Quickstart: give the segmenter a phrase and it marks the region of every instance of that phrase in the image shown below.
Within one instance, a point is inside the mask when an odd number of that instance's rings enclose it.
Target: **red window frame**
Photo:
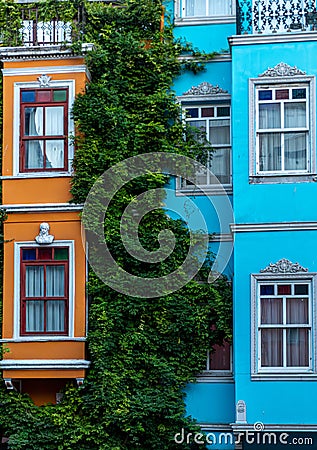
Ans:
[[[67,171],[68,169],[68,115],[69,91],[67,87],[63,87],[59,88],[36,88],[20,89],[20,155],[19,160],[20,172]],[[25,109],[33,107],[43,107],[43,133],[45,133],[45,113],[44,111],[46,107],[51,107],[54,106],[64,106],[64,114],[63,121],[64,131],[63,135],[43,135],[29,136],[25,134]],[[44,144],[43,167],[39,168],[26,168],[25,142],[32,141],[35,140],[41,140]],[[64,162],[63,167],[53,168],[46,166],[46,142],[50,140],[64,140]],[[23,101],[22,98],[23,93],[35,91],[35,96],[37,97],[39,92],[50,92],[51,101]],[[53,101],[53,93],[56,91],[66,91],[66,101]]]
[[[21,296],[21,312],[20,310],[21,322],[20,331],[21,335],[68,335],[69,298],[69,247],[46,247],[43,246],[39,247],[23,247],[20,251],[20,274]],[[44,289],[42,297],[26,297],[26,266],[44,266]],[[65,278],[64,279],[64,296],[56,297],[58,296],[46,296],[46,268],[49,266],[63,266]],[[33,301],[35,300],[44,302],[44,331],[26,331],[26,306],[28,301]],[[64,302],[65,307],[64,322],[64,331],[46,331],[47,324],[46,322],[47,316],[47,310],[46,303],[51,300]],[[67,259],[54,259],[56,249],[66,249],[68,254]],[[23,250],[35,250],[36,258],[32,260],[27,259],[23,261]],[[46,258],[40,259],[40,255],[41,249],[47,249],[51,250],[51,258]]]

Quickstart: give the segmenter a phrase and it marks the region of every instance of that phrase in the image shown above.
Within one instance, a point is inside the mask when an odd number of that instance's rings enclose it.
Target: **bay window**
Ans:
[[[271,87],[267,88],[259,87],[257,90],[257,126],[256,130],[257,136],[257,173],[307,172],[310,170],[309,133],[308,85],[300,85],[300,86],[278,87]]]
[[[21,113],[20,120],[20,172],[59,171],[64,171],[68,170],[68,153],[67,149],[68,119],[68,88],[57,88],[55,89],[45,88],[43,89],[21,89],[20,96],[20,108]]]
[[[189,125],[196,128],[206,136],[206,140],[210,142],[213,150],[210,154],[208,160],[208,165],[210,170],[218,179],[220,183],[226,186],[231,185],[231,137],[230,114],[230,105],[214,105],[192,106],[184,108],[185,118]],[[208,171],[197,173],[197,185],[207,186],[212,184],[212,180]],[[192,185],[187,180],[182,180],[182,188],[191,188]]]
[[[20,275],[21,297],[21,335],[55,334],[64,335],[68,334],[68,305],[69,293],[68,284],[69,262],[69,249],[66,247],[23,247],[20,249],[21,269]]]
[[[183,5],[183,16],[188,17],[207,17],[228,16],[234,14],[233,7],[233,0],[183,0],[182,7]]]

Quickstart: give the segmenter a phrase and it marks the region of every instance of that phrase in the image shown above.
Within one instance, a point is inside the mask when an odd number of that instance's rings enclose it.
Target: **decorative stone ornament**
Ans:
[[[44,222],[40,224],[40,231],[39,235],[36,236],[35,239],[36,242],[41,245],[44,244],[50,244],[53,242],[54,238],[54,236],[49,234],[49,231],[50,227],[48,223]]]
[[[286,259],[282,259],[275,263],[270,263],[266,268],[261,270],[260,272],[263,273],[293,273],[304,272],[308,272],[308,269],[303,267],[297,263],[293,263],[290,261]]]
[[[224,90],[217,85],[215,86],[211,84],[208,82],[203,82],[198,85],[199,86],[194,86],[190,89],[182,94],[185,95],[215,95],[219,94],[228,93],[228,91]]]
[[[243,400],[239,400],[236,405],[236,423],[247,423],[246,416],[246,404]]]
[[[306,75],[306,72],[300,70],[295,66],[291,67],[291,66],[285,63],[281,62],[274,67],[273,68],[269,68],[263,73],[258,76],[261,77],[281,77],[301,75]]]
[[[49,87],[51,79],[51,77],[45,74],[42,74],[41,76],[37,78],[40,84],[40,87]]]

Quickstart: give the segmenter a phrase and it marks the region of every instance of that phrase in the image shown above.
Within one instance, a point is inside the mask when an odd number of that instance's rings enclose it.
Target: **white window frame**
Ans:
[[[13,176],[17,176],[25,178],[36,178],[46,176],[50,177],[69,176],[72,174],[72,163],[74,155],[74,147],[71,139],[68,139],[68,171],[50,171],[24,172],[20,172],[19,162],[20,154],[20,124],[21,118],[20,109],[20,93],[21,89],[40,89],[41,87],[38,81],[36,82],[14,82],[14,94],[13,131]],[[48,87],[53,89],[56,88],[64,88],[68,89],[68,137],[74,135],[74,122],[71,118],[71,113],[75,96],[75,80],[51,80]]]
[[[230,14],[210,15],[208,9],[209,5],[208,4],[208,0],[205,0],[206,4],[206,14],[202,16],[186,16],[186,0],[175,0],[174,9],[175,7],[175,19],[177,24],[180,24],[179,21],[202,22],[206,22],[206,21],[214,23],[234,23],[236,20],[236,7],[235,0],[218,0],[222,2],[229,1],[231,13]]]
[[[52,335],[36,335],[32,336],[25,335],[21,335],[20,331],[21,329],[21,299],[20,301],[21,293],[21,249],[25,247],[31,248],[44,247],[32,241],[18,242],[14,243],[14,314],[13,335],[13,339],[23,341],[50,341],[68,339],[66,338],[74,337],[74,321],[75,307],[74,303],[75,299],[75,272],[74,259],[75,255],[74,242],[73,240],[60,240],[53,242],[52,247],[67,247],[69,252],[69,298],[68,303],[69,313],[68,333],[66,336]]]
[[[285,376],[294,377],[311,376],[317,373],[316,347],[317,343],[316,338],[316,308],[315,301],[317,290],[317,273],[306,273],[284,274],[280,273],[274,274],[264,273],[251,275],[251,353],[251,372],[252,378],[265,378],[270,377],[273,379],[279,379],[287,377]],[[291,327],[284,323],[280,327],[273,324],[266,326],[260,324],[260,285],[267,284],[276,284],[274,283],[285,284],[293,283],[304,284],[309,284],[309,314],[310,320],[306,327],[310,329],[309,346],[309,367],[261,367],[261,336],[260,329],[269,328],[278,328],[287,329]],[[285,361],[286,344],[284,340],[283,356]]]
[[[315,78],[307,76],[289,76],[284,78],[280,77],[272,78],[267,77],[252,79],[249,82],[249,96],[250,100],[249,119],[249,154],[249,174],[251,183],[264,182],[272,183],[277,182],[281,182],[281,177],[283,182],[313,181],[316,174],[316,151],[315,140],[316,130],[315,123],[316,119],[315,108],[316,104],[315,99]],[[291,170],[259,171],[259,138],[260,134],[271,131],[279,132],[283,135],[287,132],[291,132],[292,128],[286,129],[282,123],[282,128],[278,129],[259,129],[259,104],[264,103],[280,103],[282,106],[282,120],[283,116],[284,105],[289,100],[271,100],[258,102],[258,91],[265,90],[289,89],[292,88],[307,88],[306,109],[306,127],[302,128],[294,128],[293,132],[305,132],[308,134],[307,139],[307,166],[305,170]],[[284,154],[284,150],[282,147],[282,158]],[[288,102],[298,101],[294,99]]]
[[[198,120],[206,121],[206,133],[207,141],[209,141],[209,128],[208,123],[209,121],[224,120],[229,120],[230,134],[230,142],[228,146],[220,144],[211,146],[215,153],[217,149],[228,148],[229,156],[229,176],[230,182],[222,185],[220,181],[216,184],[208,183],[209,176],[207,172],[207,183],[205,184],[198,183],[194,186],[184,183],[179,177],[176,182],[176,190],[180,193],[187,193],[194,192],[200,196],[200,191],[198,187],[202,187],[204,192],[218,193],[223,194],[225,190],[229,195],[232,191],[232,125],[231,121],[232,117],[230,96],[224,96],[225,100],[222,101],[214,99],[211,101],[190,101],[184,101],[182,104],[183,120],[190,124],[191,121],[200,121]],[[201,117],[201,108],[212,108],[216,111],[218,107],[228,107],[230,111],[230,115],[221,117],[213,116],[215,117]],[[186,118],[186,109],[191,109],[198,108],[199,112],[199,118]],[[212,160],[211,162],[211,173],[212,171]],[[219,183],[221,188],[219,190]]]

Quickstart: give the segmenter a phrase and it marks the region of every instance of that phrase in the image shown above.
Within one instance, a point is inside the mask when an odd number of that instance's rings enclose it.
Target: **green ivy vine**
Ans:
[[[199,280],[193,280],[177,292],[153,299],[134,298],[116,292],[104,285],[91,270],[88,279],[89,311],[88,351],[91,364],[83,387],[78,389],[71,384],[66,389],[61,404],[36,407],[26,395],[0,389],[0,422],[4,435],[9,437],[9,448],[15,450],[172,450],[197,448],[192,444],[176,444],[173,438],[182,428],[192,432],[199,430],[194,420],[186,415],[184,389],[204,367],[207,349],[213,344],[231,339],[231,291],[227,280],[221,277],[214,285],[205,282],[213,263],[210,255],[199,275]],[[84,9],[84,26],[80,41],[94,43],[94,50],[85,56],[92,78],[84,94],[77,96],[72,114],[79,133],[75,140],[76,147],[72,188],[73,202],[84,202],[91,186],[100,174],[115,164],[132,156],[154,151],[186,155],[204,161],[206,157],[206,142],[197,139],[192,129],[183,123],[173,90],[173,80],[185,70],[203,71],[203,60],[212,56],[200,54],[188,44],[174,39],[172,27],[166,23],[161,28],[162,6],[161,0],[125,0],[115,6],[105,2],[59,2],[51,0],[36,4],[45,15],[58,10],[59,17],[72,17],[80,4]],[[171,229],[176,239],[175,252],[159,264],[149,264],[134,260],[125,250],[120,239],[120,217],[126,206],[141,193],[166,184],[167,177],[149,173],[123,187],[111,202],[105,221],[105,240],[119,266],[141,277],[158,277],[170,273],[182,264],[189,248],[189,231],[181,220],[172,220],[161,208],[150,213],[140,222],[139,237],[145,249],[154,250],[158,248],[158,234],[163,229]],[[0,6],[0,28],[8,11],[14,11],[14,26],[20,27],[19,6],[12,1],[1,1]],[[80,49],[78,42],[73,47],[74,53]],[[184,55],[194,57],[182,59]]]

